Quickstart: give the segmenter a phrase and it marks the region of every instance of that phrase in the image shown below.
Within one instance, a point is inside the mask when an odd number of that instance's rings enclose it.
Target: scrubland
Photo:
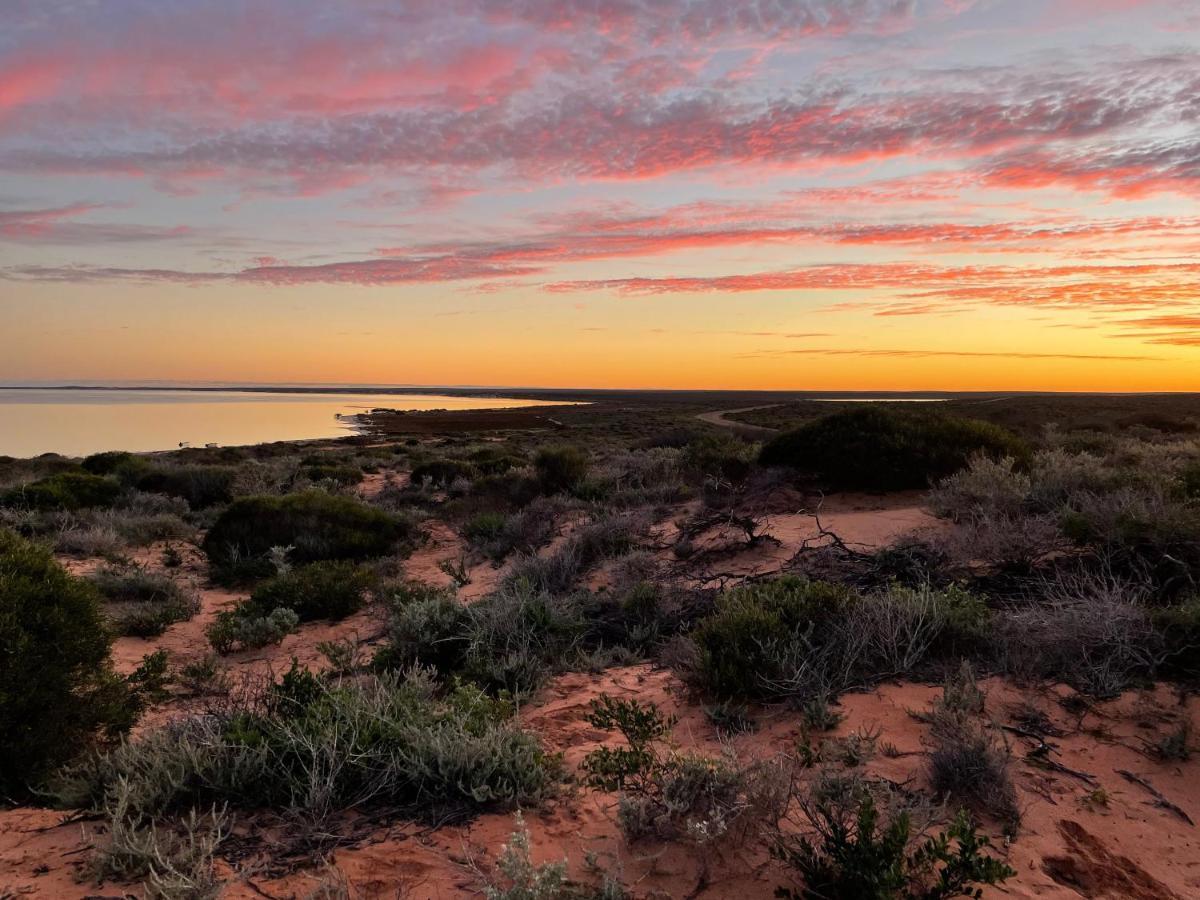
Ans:
[[[382,417],[374,433],[350,440],[0,463],[0,896],[641,898],[646,897],[943,898],[963,896],[1183,898],[1200,894],[1199,792],[1194,690],[1200,671],[1200,404],[1192,399],[1013,397],[904,410],[882,405],[793,403],[731,415],[757,427],[743,432],[696,418],[722,401],[701,395],[612,400],[557,411],[555,421],[434,430],[415,415]]]

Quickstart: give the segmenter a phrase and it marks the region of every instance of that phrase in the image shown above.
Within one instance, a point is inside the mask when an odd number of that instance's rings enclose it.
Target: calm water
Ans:
[[[178,448],[181,442],[196,447],[212,442],[223,446],[344,436],[353,432],[354,421],[335,418],[381,408],[412,410],[447,409],[487,409],[558,404],[526,400],[425,395],[336,393],[318,394],[169,390],[158,391],[39,389],[17,390],[0,388],[0,455],[27,457],[50,452],[76,457],[106,450],[152,451]]]

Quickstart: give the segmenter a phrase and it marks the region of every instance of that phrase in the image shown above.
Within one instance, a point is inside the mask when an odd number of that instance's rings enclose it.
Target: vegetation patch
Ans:
[[[445,690],[421,672],[329,680],[294,666],[280,682],[263,684],[235,695],[219,710],[179,720],[66,769],[56,781],[56,796],[64,806],[114,813],[113,799],[123,794],[122,817],[146,823],[219,805],[248,810],[287,810],[309,822],[325,823],[332,814],[354,807],[387,806],[429,819],[481,810],[496,804],[531,803],[546,795],[557,778],[557,761],[543,752],[535,738],[514,726],[511,706],[467,685]]]
[[[8,531],[0,530],[0,796],[22,797],[54,767],[90,745],[98,736],[116,734],[130,727],[137,711],[128,685],[112,671],[110,660],[110,636],[103,618],[99,593],[91,583],[71,577],[53,558],[49,550],[25,540]]]
[[[11,507],[33,510],[59,510],[70,511],[91,508],[112,506],[121,494],[121,487],[114,479],[84,472],[61,472],[18,487],[12,488],[0,495],[0,506]]]
[[[1022,440],[998,426],[981,421],[934,414],[903,413],[875,407],[835,413],[775,437],[763,447],[758,460],[765,466],[786,466],[815,476],[839,489],[888,490],[922,488],[966,466],[973,456],[982,455],[998,459],[1006,457],[1027,461],[1031,452]]]
[[[91,579],[106,602],[105,613],[118,634],[147,638],[162,634],[170,625],[192,618],[200,609],[199,598],[168,575],[150,572],[140,567],[121,567],[107,566],[100,569]]]
[[[366,505],[352,498],[314,491],[280,496],[260,496],[240,498],[221,514],[205,536],[202,546],[217,577],[263,577],[276,571],[268,555],[274,547],[287,548],[287,557],[298,564],[333,559],[361,560],[386,554],[401,541],[413,535],[413,528],[406,520]]]

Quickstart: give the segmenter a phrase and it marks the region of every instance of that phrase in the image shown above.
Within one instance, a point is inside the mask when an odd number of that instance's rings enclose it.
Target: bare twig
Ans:
[[[1187,813],[1177,805],[1170,801],[1146,779],[1126,770],[1114,768],[1114,772],[1129,781],[1140,786],[1153,796],[1155,802],[1150,805],[1168,810],[1186,822],[1194,827],[1195,823]]]

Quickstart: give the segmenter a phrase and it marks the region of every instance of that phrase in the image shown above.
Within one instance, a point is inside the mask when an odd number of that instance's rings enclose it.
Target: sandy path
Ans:
[[[700,413],[696,415],[697,419],[716,426],[734,429],[750,435],[766,436],[777,433],[777,429],[735,421],[725,418],[729,415],[763,409],[773,408],[784,404],[767,404],[740,408]]]

